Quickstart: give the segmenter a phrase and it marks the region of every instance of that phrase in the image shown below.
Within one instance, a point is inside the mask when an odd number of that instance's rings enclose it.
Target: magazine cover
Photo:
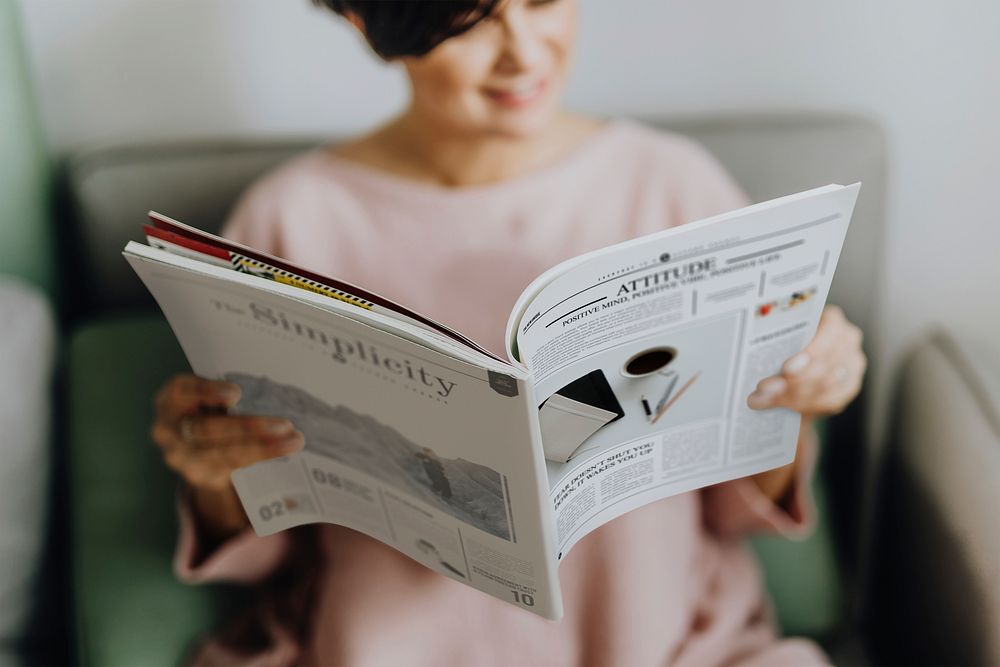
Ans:
[[[551,521],[534,398],[523,373],[510,366],[504,372],[467,363],[299,299],[298,288],[149,249],[134,248],[129,261],[156,298],[197,375],[232,381],[242,386],[240,413],[288,417],[305,435],[305,451],[235,471],[233,481],[256,533],[266,535],[306,523],[325,521],[344,525],[382,541],[437,572],[554,619],[562,614],[551,541],[547,528]]]

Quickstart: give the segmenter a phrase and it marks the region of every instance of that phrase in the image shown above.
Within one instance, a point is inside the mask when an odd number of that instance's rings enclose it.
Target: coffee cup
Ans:
[[[678,350],[669,346],[656,346],[633,354],[621,367],[621,374],[627,378],[641,378],[650,376],[662,370],[676,358]]]

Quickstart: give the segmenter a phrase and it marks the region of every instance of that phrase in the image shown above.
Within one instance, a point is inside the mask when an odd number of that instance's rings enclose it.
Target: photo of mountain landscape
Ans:
[[[304,434],[307,450],[327,457],[379,480],[398,493],[406,494],[497,537],[510,541],[510,529],[500,473],[488,467],[460,458],[450,459],[438,456],[431,447],[414,443],[394,429],[365,414],[358,413],[343,405],[332,406],[299,388],[274,382],[266,377],[230,372],[224,379],[241,385],[242,396],[237,407],[240,413],[279,416],[289,419]]]

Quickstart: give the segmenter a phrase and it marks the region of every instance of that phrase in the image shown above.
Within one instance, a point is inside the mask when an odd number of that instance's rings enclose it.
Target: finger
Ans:
[[[863,354],[857,353],[846,357],[843,362],[823,372],[822,377],[813,379],[809,384],[809,389],[804,388],[797,394],[791,396],[785,406],[805,414],[824,415],[835,414],[843,410],[860,391],[866,360]]]
[[[782,372],[781,374],[767,377],[760,382],[748,402],[749,406],[757,409],[769,407],[788,407],[794,409],[807,404],[816,396],[823,392],[829,382],[829,368],[826,355],[816,359],[812,359],[802,368],[791,374]]]
[[[232,471],[227,471],[215,468],[197,468],[186,474],[182,473],[182,475],[189,486],[211,491],[221,491],[228,488],[231,484],[230,476]]]
[[[826,390],[817,400],[820,409],[829,414],[840,412],[860,393],[864,379],[864,374],[867,367],[867,359],[863,353],[858,352],[849,359],[844,365],[845,375],[841,378],[833,378],[827,386]]]
[[[191,441],[198,446],[209,446],[216,444],[239,443],[258,439],[265,440],[282,439],[294,431],[294,425],[286,419],[267,417],[249,416],[208,415],[195,417],[187,417],[190,421]]]
[[[747,398],[747,406],[753,409],[761,409],[773,407],[776,398],[787,391],[788,387],[787,381],[779,375],[775,376],[770,376],[760,381],[754,391]]]
[[[799,401],[806,400],[824,391],[831,380],[832,370],[829,356],[823,356],[812,360],[801,370],[793,374],[784,375],[788,384],[786,395],[790,400]]]
[[[779,374],[762,380],[747,401],[748,406],[757,409],[772,407],[786,407],[797,410],[809,409],[812,404],[829,391],[835,380],[834,369],[844,365],[843,360],[863,355],[860,350],[861,330],[848,321],[839,307],[832,305],[824,309],[816,336],[803,350],[790,358],[784,363]]]
[[[286,437],[279,440],[266,441],[260,440],[249,442],[237,443],[197,450],[192,453],[192,461],[199,465],[225,471],[227,474],[233,470],[251,465],[258,462],[290,454],[301,450],[304,445],[304,435],[298,431],[294,431]]]
[[[801,412],[807,414],[821,416],[827,416],[839,413],[848,405],[857,393],[856,388],[850,385],[836,385],[815,397]]]
[[[210,380],[192,375],[186,374],[176,376],[167,383],[156,396],[155,405],[159,416],[169,421],[173,421],[186,414],[191,414],[205,408],[216,408],[227,409],[233,406],[239,400],[240,392],[238,385],[226,382]]]
[[[829,349],[825,355],[812,361],[803,369],[797,373],[787,376],[793,389],[815,385],[823,392],[837,385],[842,386],[850,380],[856,379],[863,375],[867,363],[867,359],[860,347],[861,337],[860,329],[847,322],[842,329],[843,334],[834,346]]]
[[[167,464],[176,468],[179,464],[179,457],[190,456],[190,451],[204,448],[251,443],[257,441],[272,445],[286,439],[296,431],[290,421],[278,418],[234,416],[210,416],[196,417],[186,416],[172,423],[161,419],[154,422],[149,433],[155,443],[163,450],[165,458],[168,450],[181,450],[171,452],[171,459]],[[183,433],[183,423],[188,420],[187,434]]]
[[[855,374],[852,354],[843,354],[832,357],[834,363],[828,363],[828,360],[814,362],[802,373],[790,379],[788,392],[776,401],[782,406],[806,414],[825,413],[828,409],[827,400],[833,393],[842,391]]]
[[[781,407],[798,410],[801,405],[808,404],[810,395],[818,391],[811,385],[800,385],[794,388],[780,376],[776,376],[763,384],[747,399],[747,405],[754,409],[776,408]]]
[[[177,429],[171,424],[162,419],[158,419],[152,423],[150,430],[150,438],[162,449],[171,448],[182,444],[178,435]]]
[[[815,382],[811,382],[806,384],[799,384],[794,388],[773,397],[771,407],[780,407],[790,409],[805,414],[811,413],[814,406],[819,396],[823,395],[825,388],[825,384]]]
[[[781,373],[787,375],[794,375],[803,371],[816,359],[828,356],[836,350],[845,339],[853,340],[861,331],[847,320],[841,308],[835,305],[830,305],[825,308],[820,318],[816,333],[811,341],[798,353],[789,358],[782,366]],[[856,341],[860,344],[860,338]]]
[[[240,387],[233,383],[202,378],[191,374],[182,374],[174,377],[166,383],[155,398],[155,405],[159,416],[169,421],[176,420],[181,416],[195,412],[202,407],[232,407],[240,398]]]
[[[304,435],[298,431],[294,431],[288,436],[279,440],[246,442],[202,449],[190,448],[178,448],[164,452],[167,464],[193,485],[206,488],[215,488],[228,484],[231,473],[235,470],[266,460],[288,455],[301,450],[304,446]]]
[[[805,369],[793,375],[782,374],[768,377],[760,382],[752,395],[748,399],[748,406],[757,409],[773,407],[784,407],[795,409],[808,404],[813,398],[824,390],[827,381],[826,374],[826,364],[821,361],[811,361]]]

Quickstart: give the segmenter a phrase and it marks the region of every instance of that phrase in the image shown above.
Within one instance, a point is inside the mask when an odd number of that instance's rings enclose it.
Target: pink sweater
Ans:
[[[801,665],[825,663],[823,656],[809,641],[776,639],[757,566],[739,540],[754,530],[802,536],[812,513],[807,489],[815,438],[806,432],[807,442],[786,507],[776,506],[747,478],[659,501],[609,523],[580,541],[560,564],[566,618],[550,622],[434,573],[370,537],[336,525],[309,526],[260,539],[248,531],[205,554],[185,502],[181,504],[182,529],[175,560],[179,577],[191,583],[233,581],[260,586],[258,606],[230,630],[203,645],[195,658],[198,663],[365,665]],[[624,121],[613,121],[555,165],[499,184],[451,189],[397,178],[318,150],[302,155],[263,178],[246,193],[225,228],[226,236],[364,286],[448,324],[502,354],[503,326],[519,292],[538,274],[559,261],[585,251],[745,205],[747,197],[705,149],[687,139]]]

